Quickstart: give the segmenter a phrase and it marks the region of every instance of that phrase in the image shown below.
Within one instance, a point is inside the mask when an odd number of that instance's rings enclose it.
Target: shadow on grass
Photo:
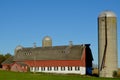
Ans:
[[[97,74],[92,74],[91,76],[95,77],[99,77],[99,75]]]

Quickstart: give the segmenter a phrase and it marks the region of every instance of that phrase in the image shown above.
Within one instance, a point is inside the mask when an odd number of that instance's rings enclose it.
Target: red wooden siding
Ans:
[[[11,68],[11,71],[22,72],[27,72],[27,67],[23,66],[21,66],[18,64],[14,63]]]

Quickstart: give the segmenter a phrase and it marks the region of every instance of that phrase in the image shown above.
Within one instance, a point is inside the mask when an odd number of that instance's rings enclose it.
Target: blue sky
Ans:
[[[0,53],[3,54],[10,52],[8,53],[14,54],[14,50],[17,45],[21,45],[25,47],[32,47],[34,42],[36,42],[37,46],[41,46],[43,37],[47,35],[51,36],[53,40],[53,44],[54,46],[59,45],[68,45],[69,41],[73,41],[73,44],[91,44],[91,48],[93,53],[94,61],[97,65],[98,59],[98,43],[97,34],[98,36],[97,27],[98,29],[97,22],[97,18],[100,13],[105,10],[110,10],[114,12],[117,16],[117,20],[118,20],[117,24],[118,30],[118,43],[119,45],[120,44],[120,40],[119,36],[120,32],[120,0],[0,0]],[[117,56],[120,56],[120,47],[118,44],[118,50],[119,55]],[[119,67],[120,65],[120,58],[119,60]]]

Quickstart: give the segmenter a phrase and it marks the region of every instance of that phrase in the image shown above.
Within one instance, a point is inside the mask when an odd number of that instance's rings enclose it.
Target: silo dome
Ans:
[[[14,49],[17,50],[15,51],[20,50],[24,48],[20,45],[19,45]]]
[[[52,45],[52,38],[49,36],[45,36],[42,41],[42,46],[45,47],[51,47]]]
[[[46,36],[42,39],[45,41],[47,41],[52,40],[50,36]]]
[[[116,17],[115,13],[111,11],[102,11],[104,12],[100,13],[99,17],[106,17],[104,16],[109,17]]]

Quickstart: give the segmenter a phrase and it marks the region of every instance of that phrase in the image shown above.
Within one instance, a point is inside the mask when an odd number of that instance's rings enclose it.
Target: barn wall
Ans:
[[[11,65],[9,64],[4,64],[3,66],[2,64],[2,69],[5,70],[10,70],[11,68],[12,63]]]
[[[2,69],[5,70],[9,69],[8,68],[8,65],[2,65]]]
[[[67,67],[30,67],[30,72],[40,72],[53,73],[58,73],[69,74],[67,73],[71,74],[70,73],[74,74],[78,74],[85,75],[86,73],[86,68],[84,67],[79,67],[81,66],[76,67],[74,66],[70,67],[66,66]]]
[[[27,72],[27,68],[23,66],[21,66],[17,64],[13,64],[11,67],[11,71],[20,72]]]

